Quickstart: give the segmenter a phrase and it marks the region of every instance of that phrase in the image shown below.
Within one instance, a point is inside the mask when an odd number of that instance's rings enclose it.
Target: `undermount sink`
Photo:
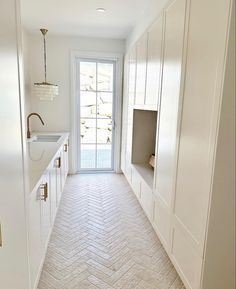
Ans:
[[[57,142],[61,137],[61,135],[36,135],[34,139],[33,138],[32,142]]]

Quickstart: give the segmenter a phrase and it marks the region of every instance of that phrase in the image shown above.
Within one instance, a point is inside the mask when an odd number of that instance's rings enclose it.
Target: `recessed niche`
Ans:
[[[156,138],[157,111],[144,110],[138,109],[134,109],[133,118],[133,131],[132,154],[132,163],[150,187],[153,185],[154,169],[149,165],[149,161],[152,154],[155,154]]]

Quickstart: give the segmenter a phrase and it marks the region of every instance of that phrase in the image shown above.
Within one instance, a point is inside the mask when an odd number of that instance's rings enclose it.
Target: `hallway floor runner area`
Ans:
[[[81,174],[68,177],[61,203],[56,219],[39,283],[38,289],[181,289],[185,288],[160,242],[131,189],[124,176],[120,174]]]

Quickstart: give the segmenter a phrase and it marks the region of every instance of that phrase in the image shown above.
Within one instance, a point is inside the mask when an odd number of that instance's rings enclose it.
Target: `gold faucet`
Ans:
[[[28,139],[31,138],[31,134],[29,128],[29,121],[30,117],[34,115],[35,115],[36,117],[37,115],[40,120],[43,126],[44,124],[44,123],[41,117],[38,113],[30,113],[27,117],[27,137]]]

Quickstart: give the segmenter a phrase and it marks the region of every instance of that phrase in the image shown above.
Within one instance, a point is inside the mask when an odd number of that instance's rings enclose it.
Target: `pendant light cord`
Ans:
[[[46,73],[47,68],[46,61],[47,61],[46,52],[46,43],[45,34],[43,34],[44,44],[44,73],[45,83],[47,83],[47,79],[46,81],[47,75],[47,71]]]

